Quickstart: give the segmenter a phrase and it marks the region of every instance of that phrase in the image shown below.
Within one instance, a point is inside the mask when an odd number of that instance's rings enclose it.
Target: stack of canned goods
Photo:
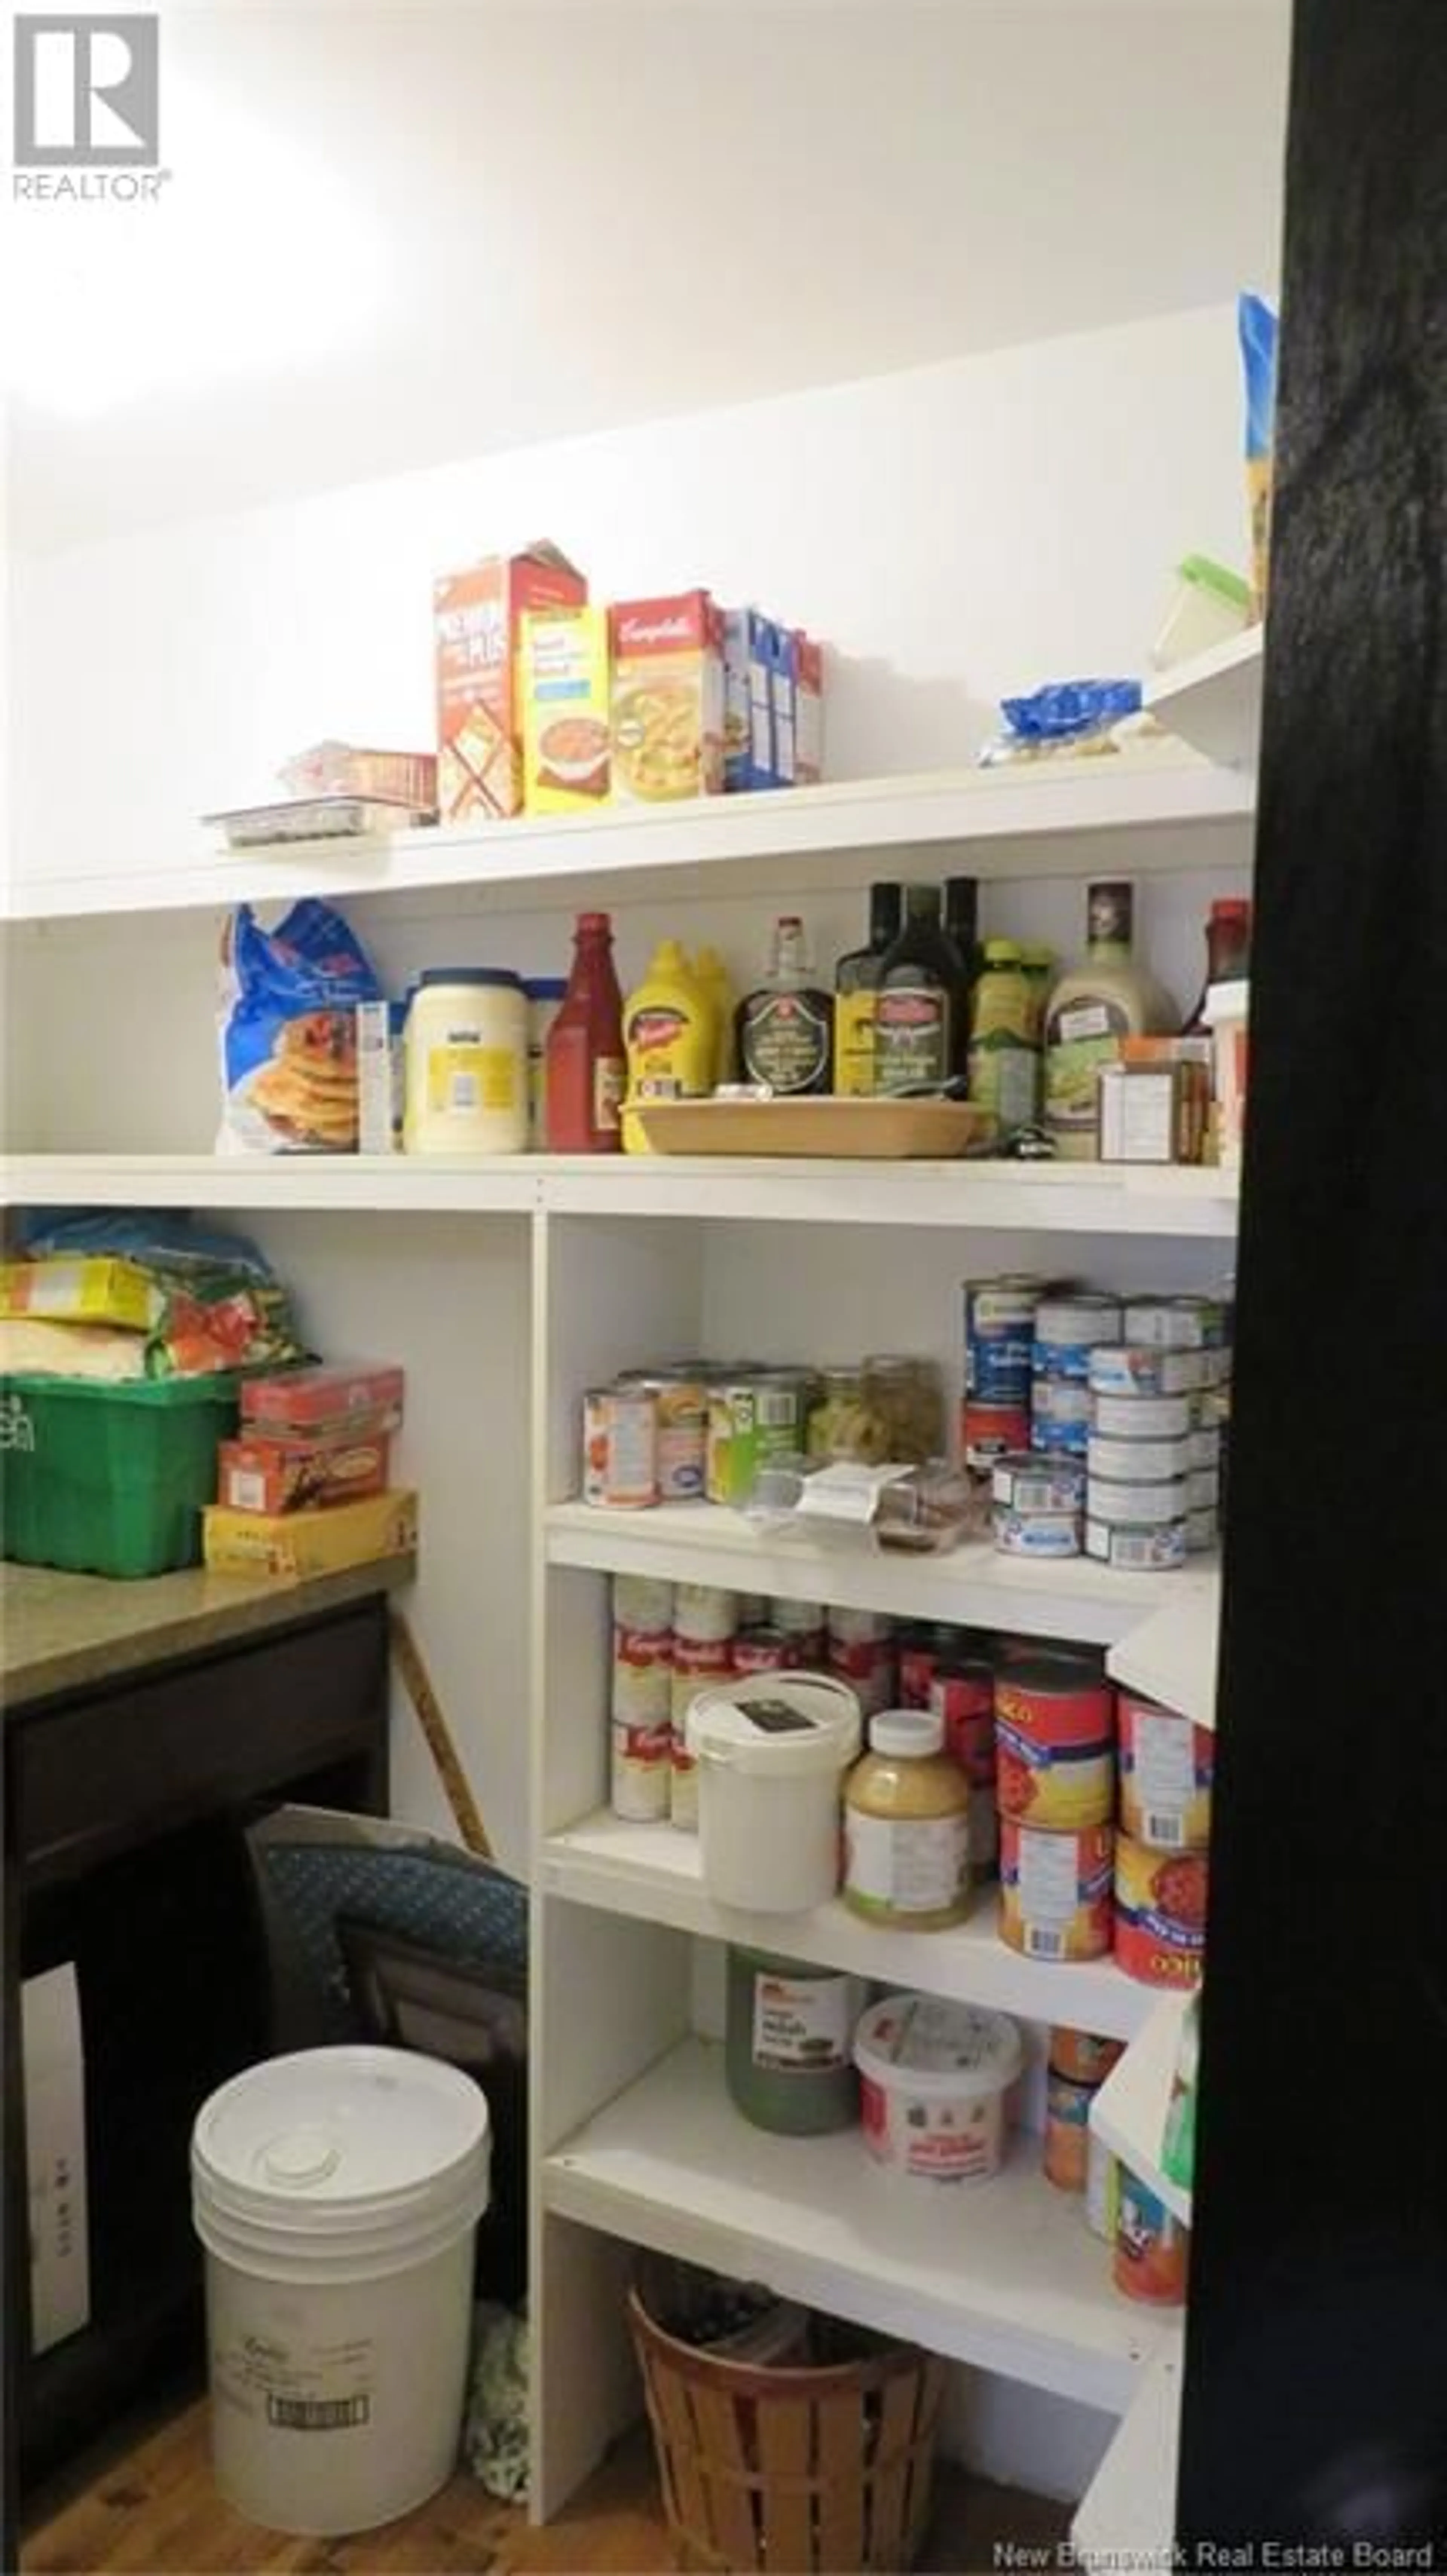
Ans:
[[[1220,1301],[1199,1295],[1128,1300],[1121,1333],[1089,1354],[1090,1425],[1087,1455],[1085,1551],[1100,1562],[1128,1570],[1165,1570],[1183,1565],[1187,1553],[1213,1547],[1218,1534],[1223,1440],[1229,1366],[1225,1309]]]
[[[1191,1295],[1127,1298],[1057,1287],[1020,1275],[968,1284],[965,1293],[965,1397],[961,1432],[967,1469],[988,1489],[994,1542],[1004,1553],[1045,1561],[1088,1554],[1105,1564],[1131,1570],[1177,1568],[1189,1553],[1214,1547],[1218,1536],[1229,1398],[1227,1310],[1218,1298]]]
[[[996,1682],[997,1791],[1000,1813],[1001,1936],[1011,1948],[1043,1961],[1077,1961],[1107,1956],[1113,1945],[1113,1878],[1116,1781],[1114,1693],[1098,1653],[1032,1650],[1003,1665]]]
[[[827,1609],[815,1602],[751,1595],[712,1586],[619,1575],[613,1582],[613,1655],[611,1697],[611,1802],[615,1813],[635,1822],[671,1822],[684,1831],[697,1829],[696,1766],[686,1747],[687,1712],[695,1696],[721,1681],[786,1670],[828,1671],[847,1681],[868,1711],[893,1705],[896,1672],[892,1623],[873,1614]]]
[[[749,1505],[762,1470],[786,1462],[855,1458],[874,1465],[920,1466],[941,1456],[946,1445],[941,1371],[929,1358],[878,1354],[849,1369],[690,1360],[659,1369],[630,1371],[584,1396],[582,1499],[601,1508],[629,1509],[702,1500],[738,1509]]]

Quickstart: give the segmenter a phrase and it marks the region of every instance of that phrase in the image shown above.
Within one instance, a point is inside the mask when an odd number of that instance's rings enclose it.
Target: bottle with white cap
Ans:
[[[944,1929],[963,1920],[969,1909],[969,1786],[963,1770],[945,1750],[944,1715],[930,1711],[903,1710],[880,1713],[869,1722],[869,1750],[850,1771],[845,1788],[845,1903],[875,1924],[919,1930]]]

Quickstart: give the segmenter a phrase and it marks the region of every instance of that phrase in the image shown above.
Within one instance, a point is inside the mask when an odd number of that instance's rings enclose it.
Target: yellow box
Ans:
[[[608,800],[610,793],[610,668],[608,614],[603,608],[579,606],[526,612],[520,621],[519,692],[521,701],[525,812],[540,813],[585,810]]]
[[[123,1329],[149,1331],[158,1318],[165,1300],[147,1271],[121,1257],[44,1255],[0,1264],[0,1313],[6,1317],[106,1324]]]
[[[323,1575],[414,1549],[418,1532],[418,1498],[415,1492],[395,1490],[347,1504],[277,1516],[264,1516],[212,1505],[204,1511],[204,1557],[210,1570],[227,1573],[266,1574],[294,1578]]]

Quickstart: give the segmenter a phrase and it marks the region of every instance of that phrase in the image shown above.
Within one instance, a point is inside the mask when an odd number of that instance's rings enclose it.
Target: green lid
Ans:
[[[1252,605],[1252,593],[1246,580],[1214,560],[1199,554],[1190,554],[1177,565],[1178,576],[1184,581],[1214,594],[1233,608],[1249,613]]]
[[[1027,971],[1048,973],[1052,971],[1056,962],[1056,952],[1046,943],[1024,943],[1020,949],[1021,959]]]
[[[1024,953],[1018,943],[1012,940],[996,938],[984,942],[984,957],[987,965],[1010,966],[1020,966],[1024,961]]]

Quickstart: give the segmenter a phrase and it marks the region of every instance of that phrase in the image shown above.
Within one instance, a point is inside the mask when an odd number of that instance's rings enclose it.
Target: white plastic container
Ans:
[[[490,2148],[487,2102],[468,2076],[422,2055],[380,2047],[333,2047],[284,2056],[249,2069],[213,2094],[198,2114],[192,2138],[193,2223],[205,2249],[213,2463],[218,2488],[248,2520],[286,2532],[327,2535],[375,2528],[417,2507],[446,2483],[456,2465],[469,2359],[476,2226],[488,2200]]]
[[[528,1004],[523,982],[508,970],[483,968],[427,969],[412,990],[407,1018],[405,1150],[416,1155],[503,1154],[526,1151],[529,1139]]]
[[[1242,980],[1208,987],[1203,1014],[1212,1032],[1214,1052],[1213,1074],[1218,1116],[1219,1159],[1222,1167],[1238,1168],[1241,1163],[1247,1084],[1249,982]]]
[[[932,2185],[969,2183],[995,2176],[1003,2161],[1008,2125],[1008,2095],[1022,2073],[1023,2045],[1018,2027],[1007,2016],[917,1993],[887,1996],[864,2013],[856,2032],[853,2057],[861,2078],[864,2135],[871,2157],[895,2179]]]
[[[697,1762],[700,1841],[704,1882],[717,1902],[764,1913],[791,1914],[809,1912],[835,1895],[840,1876],[841,1776],[859,1749],[861,1722],[858,1698],[845,1684],[826,1676],[772,1672],[700,1692],[687,1712],[687,1747]]]
[[[1251,620],[1251,599],[1248,585],[1240,576],[1200,555],[1190,555],[1177,566],[1175,592],[1169,612],[1152,648],[1151,661],[1156,670],[1167,670],[1243,633]]]

